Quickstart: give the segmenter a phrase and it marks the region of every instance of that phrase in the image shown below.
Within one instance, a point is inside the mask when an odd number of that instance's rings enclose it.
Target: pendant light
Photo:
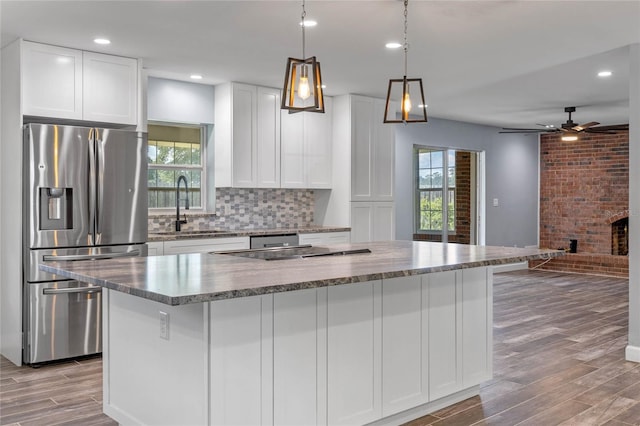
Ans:
[[[281,101],[281,109],[287,109],[291,113],[306,111],[324,113],[324,105],[320,67],[320,63],[316,61],[316,57],[305,58],[305,21],[306,13],[304,0],[302,4],[301,26],[302,30],[302,57],[305,59],[288,58]]]
[[[408,0],[404,0],[404,41],[403,45],[404,53],[404,75],[402,79],[393,79],[389,80],[384,119],[384,123],[404,123],[427,122],[426,106],[421,78],[407,78],[408,48],[407,34]],[[399,101],[400,105],[400,118],[396,117],[395,109],[390,107],[391,101]]]

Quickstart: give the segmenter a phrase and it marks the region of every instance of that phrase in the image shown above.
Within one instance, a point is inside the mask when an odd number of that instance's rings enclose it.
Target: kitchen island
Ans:
[[[399,424],[477,394],[480,383],[492,378],[492,266],[560,255],[556,251],[401,241],[332,245],[331,251],[368,250],[372,252],[269,261],[222,254],[192,254],[86,262],[64,262],[42,266],[44,270],[104,287],[103,300],[104,412],[122,424],[230,425]]]

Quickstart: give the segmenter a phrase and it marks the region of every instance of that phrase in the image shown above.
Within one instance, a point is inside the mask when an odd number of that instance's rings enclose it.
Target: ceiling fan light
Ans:
[[[562,141],[569,142],[577,141],[578,140],[578,136],[577,133],[568,133],[564,135],[561,138]]]

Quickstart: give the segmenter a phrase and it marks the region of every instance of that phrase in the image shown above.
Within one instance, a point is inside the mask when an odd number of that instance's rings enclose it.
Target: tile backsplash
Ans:
[[[301,228],[313,225],[314,197],[313,190],[303,189],[266,189],[216,188],[216,196],[215,213],[193,213],[181,209],[181,215],[186,211],[188,223],[182,226],[182,230],[214,229],[233,230],[287,228]],[[175,214],[155,214],[151,213],[148,220],[149,232],[168,231],[173,230],[175,218]]]

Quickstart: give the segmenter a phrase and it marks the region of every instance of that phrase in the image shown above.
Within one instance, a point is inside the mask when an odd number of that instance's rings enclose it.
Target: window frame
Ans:
[[[182,209],[180,213],[193,214],[202,213],[206,212],[207,206],[207,147],[207,142],[209,138],[210,129],[207,124],[193,123],[150,120],[146,126],[153,125],[179,127],[200,128],[200,166],[188,165],[155,165],[147,162],[148,170],[198,170],[201,172],[200,193],[201,207],[196,207],[190,206],[189,210]],[[148,213],[159,215],[166,214],[175,213],[176,207],[175,205],[172,207],[148,207]]]
[[[448,206],[450,199],[449,192],[453,191],[453,210],[454,214],[453,229],[446,229],[446,235],[456,235],[457,232],[455,220],[455,213],[457,209],[456,202],[457,185],[453,187],[449,186],[449,154],[451,150],[455,156],[457,150],[452,148],[433,147],[415,144],[413,151],[414,194],[414,234],[433,235],[441,235],[445,234],[444,229],[436,230],[423,230],[420,225],[421,219],[420,201],[422,192],[434,192],[438,191],[442,192],[443,202],[443,209],[441,210],[443,219],[443,226],[448,223],[449,210]],[[420,185],[419,150],[425,150],[443,152],[443,162],[442,166],[443,174],[443,185],[438,188],[429,188],[421,189]]]

